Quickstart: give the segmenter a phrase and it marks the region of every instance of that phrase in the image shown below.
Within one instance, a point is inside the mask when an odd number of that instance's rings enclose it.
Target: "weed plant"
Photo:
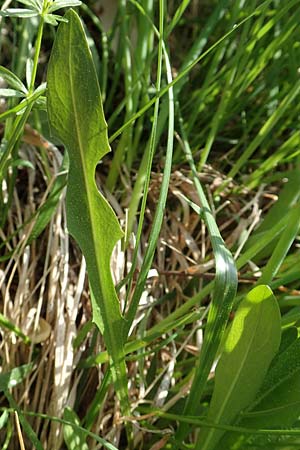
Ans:
[[[300,159],[299,0],[229,0],[168,2],[149,0],[121,0],[113,2],[68,0],[4,0],[0,13],[0,134],[0,293],[0,440],[2,449],[74,450],[79,449],[175,449],[218,450],[300,448],[300,339],[300,288],[299,239],[300,211]]]

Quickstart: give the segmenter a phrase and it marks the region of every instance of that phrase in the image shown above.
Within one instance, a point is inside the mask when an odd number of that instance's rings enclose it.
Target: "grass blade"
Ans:
[[[144,288],[145,282],[153,260],[157,242],[161,227],[167,198],[168,189],[171,172],[173,151],[174,117],[174,104],[173,89],[170,89],[168,93],[169,114],[168,137],[165,164],[160,192],[148,245],[136,286],[126,318],[126,332],[128,333],[135,316],[139,301]],[[155,112],[156,122],[151,137],[149,158],[147,162],[147,178],[145,184],[145,191],[147,193],[150,179],[151,166],[156,137],[156,129],[158,114],[159,102],[157,98]],[[162,60],[162,52],[164,52],[167,76],[167,81],[170,83],[172,79],[171,67],[167,53],[164,47],[162,38],[163,34],[163,5],[161,1],[160,5],[161,11],[160,36],[161,54],[159,57],[160,64]],[[142,210],[137,241],[139,240],[142,230],[143,215],[146,207],[146,195],[142,203]],[[160,79],[161,75],[158,71],[158,77],[159,81],[158,90],[160,86]]]
[[[225,245],[211,211],[199,179],[193,159],[191,150],[181,121],[181,131],[183,138],[183,145],[186,156],[191,168],[193,176],[193,180],[199,197],[203,218],[208,230],[212,245],[215,258],[216,272],[213,295],[208,318],[203,346],[201,350],[199,362],[196,370],[194,379],[189,396],[187,400],[184,412],[186,414],[195,414],[196,412],[212,365],[229,317],[236,291],[237,285],[237,273],[233,259],[231,254]],[[188,430],[188,426],[181,425],[177,434],[178,439],[183,439]]]
[[[298,203],[292,207],[288,214],[289,220],[286,228],[282,234],[275,248],[262,273],[259,283],[264,284],[270,284],[270,283],[276,275],[288,251],[295,239],[298,233],[300,225],[300,203]]]

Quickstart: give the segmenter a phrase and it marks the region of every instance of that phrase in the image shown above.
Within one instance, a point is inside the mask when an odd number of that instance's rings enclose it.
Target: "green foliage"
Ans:
[[[72,426],[68,425],[64,425],[64,439],[67,446],[68,450],[77,450],[75,449],[89,450],[86,441],[86,435],[78,430],[79,429],[75,430]],[[76,425],[80,425],[79,419],[74,411],[70,408],[65,408],[64,413],[64,419],[69,422],[76,424]]]
[[[16,448],[16,435],[11,413],[17,411],[26,446],[42,450],[42,441],[50,448],[118,448],[226,450],[298,448],[300,407],[299,360],[300,288],[299,253],[300,199],[299,138],[300,89],[298,69],[300,56],[299,29],[300,0],[205,1],[201,7],[189,0],[176,4],[161,0],[119,1],[111,24],[105,22],[106,9],[98,10],[98,2],[71,0],[22,0],[4,4],[0,13],[1,102],[0,197],[1,241],[0,245],[1,337],[0,359],[3,366],[0,381],[6,404],[0,417],[1,444],[4,449]],[[50,324],[50,340],[37,345],[28,338],[39,326],[39,316]],[[115,288],[111,268],[116,262],[114,247],[124,262],[118,262],[118,284]],[[129,424],[133,419],[139,423],[132,440]],[[112,206],[125,221],[124,235]],[[78,6],[81,18],[72,10],[63,15],[65,8]],[[233,322],[227,326],[231,311],[237,309]],[[67,235],[66,225],[82,252]],[[89,283],[85,283],[85,264],[86,260]],[[54,28],[60,23],[53,47]],[[213,364],[220,355],[216,370]]]
[[[98,191],[95,181],[95,169],[99,160],[110,150],[107,137],[107,126],[104,118],[100,90],[96,73],[80,19],[72,9],[66,16],[68,22],[60,25],[52,51],[48,71],[48,111],[51,130],[54,136],[61,140],[68,150],[70,161],[67,196],[68,229],[78,242],[86,260],[93,301],[93,320],[104,335],[107,347],[112,360],[112,368],[117,392],[123,405],[124,412],[128,409],[126,369],[124,359],[124,322],[110,271],[110,260],[113,249],[118,240],[122,238],[123,234],[112,208]]]
[[[31,371],[33,366],[33,364],[27,364],[22,366],[16,367],[10,371],[9,372],[1,373],[0,376],[0,391],[6,391],[10,389],[18,384],[23,381],[26,377]]]
[[[215,257],[216,272],[211,304],[206,327],[205,337],[190,394],[185,406],[185,414],[195,414],[197,410],[211,367],[216,356],[217,351],[223,336],[236,293],[237,285],[237,271],[231,254],[226,247],[213,216],[208,202],[198,177],[191,150],[182,127],[181,132],[184,139],[185,153],[193,174],[193,179],[197,192],[201,206],[201,214],[208,230]],[[178,431],[178,438],[182,439],[188,427],[186,426],[181,426]]]
[[[225,340],[219,362],[216,369],[214,390],[207,418],[212,422],[224,424],[232,424],[239,412],[247,407],[254,398],[262,384],[269,366],[279,347],[281,334],[280,313],[277,302],[268,286],[260,285],[253,289],[240,304]],[[196,448],[206,450],[215,449],[223,433],[212,428],[201,432]]]
[[[249,410],[251,411],[243,413],[243,419],[241,423],[254,428],[259,427],[290,427],[297,419],[300,412],[300,405],[299,364],[300,340],[297,339],[281,354],[277,357],[272,365],[256,398],[253,406]]]

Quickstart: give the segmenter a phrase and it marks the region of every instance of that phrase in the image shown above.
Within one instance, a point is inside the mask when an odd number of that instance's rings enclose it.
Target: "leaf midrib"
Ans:
[[[77,111],[76,98],[76,90],[74,86],[73,78],[72,65],[72,56],[71,35],[72,31],[70,25],[69,30],[69,45],[70,49],[69,54],[68,61],[70,76],[70,84],[71,98],[73,111],[75,122],[75,127],[77,139],[79,146],[79,151],[81,163],[81,168],[83,172],[83,180],[85,188],[85,192],[87,199],[88,208],[90,221],[90,228],[92,237],[93,247],[95,249],[96,240],[95,235],[96,237],[94,218],[92,211],[91,204],[91,196],[89,187],[88,176],[86,169],[85,161],[84,156],[84,147],[80,130],[80,125]],[[99,283],[99,289],[103,295],[103,292],[101,280],[100,276],[101,272],[101,268],[97,253],[98,252],[94,251],[95,261],[96,259],[97,272]],[[104,313],[105,317],[104,322],[104,327],[107,332],[106,321],[107,323],[107,318],[105,301],[101,301],[101,308]],[[114,341],[113,337],[113,333],[108,332],[110,339]],[[98,297],[100,299],[105,297],[102,295]],[[119,343],[115,342],[116,349]],[[98,302],[98,298],[96,301]]]

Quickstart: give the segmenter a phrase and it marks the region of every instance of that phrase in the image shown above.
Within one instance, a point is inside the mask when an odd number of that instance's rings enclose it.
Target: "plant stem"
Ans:
[[[33,63],[33,67],[29,89],[29,95],[33,93],[37,71],[38,63],[41,47],[42,38],[43,34],[44,22],[44,16],[47,6],[47,0],[44,0],[42,12],[40,17],[40,21],[38,29],[36,41],[35,46],[35,51]]]

